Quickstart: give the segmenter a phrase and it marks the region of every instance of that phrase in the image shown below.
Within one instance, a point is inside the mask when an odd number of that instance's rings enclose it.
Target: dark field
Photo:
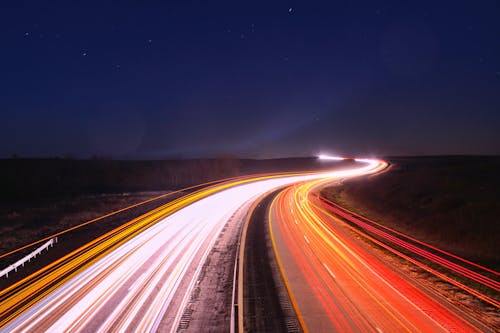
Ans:
[[[25,203],[13,203],[0,205],[0,254],[4,253],[84,222],[91,220],[117,210],[161,195],[166,192],[137,192],[135,193],[88,195],[63,199],[63,198],[32,201]],[[8,261],[0,259],[0,263],[5,265]],[[136,209],[132,212],[138,211],[137,215],[144,212]],[[165,200],[158,200],[158,206]],[[108,223],[108,219],[99,223]],[[126,216],[130,219],[136,216]],[[29,248],[26,253],[30,252]]]
[[[152,191],[161,191],[178,189],[210,181],[231,177],[258,173],[308,170],[328,167],[328,163],[320,162],[315,158],[294,158],[258,160],[225,157],[210,159],[135,161],[106,160],[104,159],[80,160],[56,158],[50,159],[0,159],[0,201],[5,202],[25,202],[31,200],[45,200],[55,198],[65,198],[90,194],[114,193]]]
[[[318,162],[316,158],[301,158],[262,160],[242,160],[229,158],[186,160],[141,161],[91,160],[55,159],[8,159],[0,160],[0,255],[27,244],[71,227],[125,207],[147,200],[168,192],[210,181],[242,175],[268,172],[309,170],[328,167],[328,163]],[[122,224],[146,211],[141,208],[132,210],[121,218]],[[166,200],[159,200],[145,207],[152,209],[162,204]],[[11,258],[0,259],[0,268],[11,262]],[[107,219],[97,223],[102,227],[110,223]],[[112,225],[119,225],[120,221],[114,221]],[[25,252],[33,250],[28,248]]]
[[[29,200],[45,200],[55,198],[65,198],[90,194],[115,193],[145,191],[161,191],[181,188],[208,181],[238,175],[240,166],[238,160],[228,158],[207,160],[136,161],[125,161],[98,159],[91,160],[55,159],[8,159],[0,160],[0,200],[11,202],[25,202]]]
[[[241,175],[279,171],[294,171],[327,168],[329,163],[321,163],[313,158],[276,159],[272,160],[242,160],[230,158],[200,160],[140,161],[86,160],[56,159],[0,159],[0,254],[34,240],[96,217],[169,191],[209,181]],[[344,205],[406,233],[464,256],[498,268],[500,260],[499,242],[500,226],[500,175],[500,157],[421,157],[417,158],[389,158],[392,165],[390,171],[380,175],[345,182],[341,187],[326,189],[324,193]]]
[[[344,206],[375,220],[427,242],[497,269],[500,265],[500,156],[490,157],[454,156],[443,157],[387,158],[392,164],[390,171],[379,175],[346,181],[342,186],[325,189],[323,194]]]

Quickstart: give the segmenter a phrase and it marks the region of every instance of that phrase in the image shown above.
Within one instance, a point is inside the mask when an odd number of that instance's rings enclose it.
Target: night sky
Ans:
[[[500,154],[500,1],[393,1],[177,1],[125,1],[108,2],[44,1],[3,1],[0,7],[0,110],[1,114],[0,157],[40,157],[71,156],[77,158],[101,157],[146,159],[233,156],[262,158],[332,153],[363,155]]]

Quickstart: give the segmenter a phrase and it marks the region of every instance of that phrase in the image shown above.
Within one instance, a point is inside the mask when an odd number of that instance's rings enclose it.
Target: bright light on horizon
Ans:
[[[368,164],[364,167],[353,171],[347,171],[346,176],[353,176],[367,172],[371,173],[380,171],[387,167],[388,163],[384,160],[368,158],[353,158],[354,162],[363,163]],[[323,160],[338,161],[350,159],[348,157],[332,156],[324,154],[318,155],[318,159]],[[373,172],[368,171],[370,170]]]
[[[346,158],[338,156],[331,156],[323,154],[319,154],[321,155],[318,155],[318,159],[323,160],[345,160]]]

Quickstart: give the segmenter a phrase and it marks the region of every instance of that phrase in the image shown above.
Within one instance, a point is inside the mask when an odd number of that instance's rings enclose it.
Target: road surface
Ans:
[[[488,327],[404,275],[388,266],[373,250],[367,243],[354,236],[353,230],[343,227],[343,222],[333,218],[311,199],[313,191],[325,185],[325,180],[320,179],[306,182],[288,187],[279,194],[271,204],[269,215],[271,237],[281,270],[301,324],[305,331],[316,332],[356,332],[360,331],[373,332],[444,332],[449,331],[460,332],[489,331]]]
[[[196,282],[200,267],[228,219],[237,211],[249,206],[253,200],[265,193],[304,180],[347,177],[374,172],[386,166],[384,162],[372,160],[356,164],[350,170],[296,174],[271,175],[240,179],[207,188],[177,199],[106,234],[67,255],[48,266],[0,292],[0,327],[2,332],[14,332],[29,331],[33,332],[50,331],[56,332],[69,331],[75,332],[136,331],[146,332],[159,330],[163,332],[176,330],[188,297]]]

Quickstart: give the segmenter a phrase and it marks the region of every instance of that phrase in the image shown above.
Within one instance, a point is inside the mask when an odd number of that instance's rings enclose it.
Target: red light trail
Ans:
[[[336,330],[345,332],[354,331],[433,331],[453,331],[457,332],[488,331],[488,327],[470,315],[452,305],[434,291],[427,288],[389,265],[364,242],[353,236],[353,230],[360,231],[339,221],[332,221],[331,210],[345,218],[356,219],[351,215],[312,194],[319,187],[325,185],[325,180],[314,180],[290,187],[280,193],[274,200],[269,213],[270,227],[274,248],[280,264],[280,268],[300,320],[306,331]],[[408,241],[400,233],[398,237],[382,227],[378,228],[358,220],[359,226],[379,236],[386,236],[387,240],[406,249],[491,287],[497,288],[499,282],[445,258],[445,252],[427,250]],[[454,283],[476,296],[496,306],[495,300],[456,281]],[[375,240],[387,249],[389,245]]]

